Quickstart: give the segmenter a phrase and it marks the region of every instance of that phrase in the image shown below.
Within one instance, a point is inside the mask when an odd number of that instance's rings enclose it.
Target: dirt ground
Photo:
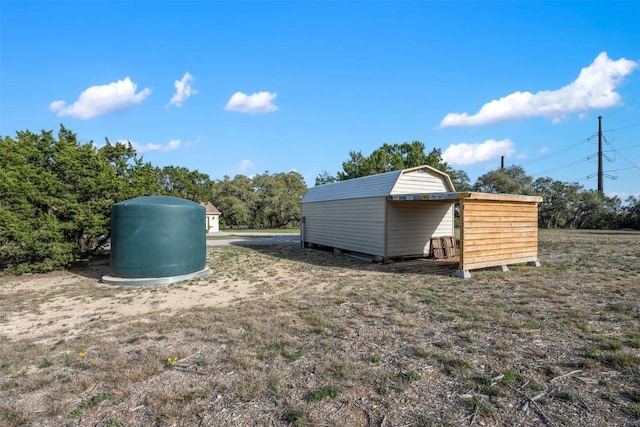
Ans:
[[[37,340],[63,332],[68,338],[81,331],[83,326],[97,317],[102,321],[116,320],[120,322],[153,313],[161,313],[168,316],[176,315],[194,308],[209,309],[225,307],[243,300],[275,297],[293,289],[281,289],[267,293],[258,289],[264,287],[264,283],[253,280],[234,279],[232,285],[220,286],[190,286],[186,288],[178,284],[172,286],[116,287],[102,284],[100,280],[102,276],[110,274],[108,258],[102,258],[78,266],[68,271],[59,271],[46,274],[31,274],[9,277],[0,277],[0,293],[10,305],[12,300],[21,302],[12,309],[0,313],[0,335],[11,340],[22,339]],[[401,268],[410,269],[416,265],[426,270],[436,271],[440,274],[453,274],[457,258],[448,262],[425,260],[403,263]],[[250,246],[274,246],[269,240],[246,240],[214,241],[212,246],[225,246],[231,243]],[[270,273],[274,279],[288,273],[286,265],[275,267],[275,272]],[[94,286],[96,292],[87,294],[83,292],[87,285]],[[38,296],[39,301],[25,299],[25,295]],[[215,277],[205,277],[200,282],[216,281]],[[105,292],[110,298],[99,297]],[[287,244],[297,245],[296,241]]]
[[[295,245],[251,246],[232,245],[208,247],[208,264],[214,272],[210,276],[167,286],[129,288],[104,285],[98,279],[110,271],[107,258],[46,274],[0,277],[0,425],[221,425],[397,426],[473,425],[640,426],[640,233],[548,232],[540,236],[540,268],[514,266],[508,273],[488,269],[475,272],[470,280],[451,278],[456,263],[421,259],[381,265]]]
[[[0,279],[0,286],[3,298],[23,301],[18,312],[5,312],[0,314],[4,321],[0,326],[2,335],[12,340],[19,339],[38,340],[43,337],[55,335],[63,330],[65,336],[69,337],[80,331],[85,324],[96,318],[106,321],[115,320],[120,321],[159,312],[169,316],[197,307],[208,309],[227,306],[232,302],[255,296],[255,284],[247,281],[235,281],[233,287],[212,289],[204,286],[193,286],[187,290],[179,285],[142,288],[121,289],[108,298],[96,298],[96,294],[82,295],[74,295],[73,287],[82,286],[95,286],[96,291],[110,293],[114,287],[100,283],[99,278],[109,273],[108,264],[93,265],[71,271],[62,271],[46,274],[25,275],[17,277]],[[25,295],[37,295],[41,302],[23,300]],[[70,295],[59,291],[68,289]],[[53,295],[61,292],[60,296]]]

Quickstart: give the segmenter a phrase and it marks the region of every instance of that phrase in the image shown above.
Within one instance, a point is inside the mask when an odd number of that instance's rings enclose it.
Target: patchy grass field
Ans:
[[[377,265],[326,252],[289,246],[224,246],[208,248],[208,264],[215,272],[210,277],[168,286],[130,289],[104,286],[96,282],[108,267],[103,263],[42,275],[0,278],[0,425],[69,426],[209,425],[250,426],[451,426],[473,425],[528,426],[640,426],[640,233],[541,232],[540,249],[541,267],[512,266],[508,273],[482,269],[466,280],[449,277],[455,264],[423,260]]]

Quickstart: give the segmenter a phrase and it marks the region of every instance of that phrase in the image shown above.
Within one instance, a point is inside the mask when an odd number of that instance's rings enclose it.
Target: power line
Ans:
[[[640,145],[636,145],[634,146],[621,148],[609,150],[606,151],[608,152],[612,152],[617,156],[618,156],[634,167],[637,165],[633,162],[622,153],[620,152],[627,149],[629,149],[639,147],[640,147]],[[608,144],[613,147],[612,143]]]
[[[636,148],[640,147],[640,144],[636,145],[627,147],[623,147],[615,149],[608,150],[602,151],[605,152],[614,152],[626,150],[634,148]],[[610,145],[612,145],[611,142]]]
[[[540,172],[536,174],[532,174],[533,177],[536,177],[541,176],[550,172],[553,172],[557,170],[563,169],[569,166],[572,166],[579,163],[585,162],[590,160],[590,157],[586,157],[579,160],[566,164],[547,170]]]
[[[602,130],[602,134],[606,133],[615,132],[621,130],[625,130],[631,128],[640,126],[640,123],[636,123],[638,124],[633,124],[617,128],[612,129]],[[597,132],[587,138],[588,141],[590,141],[599,135],[598,134]]]
[[[624,171],[627,170],[636,169],[640,171],[640,165],[637,165],[628,167],[609,170],[604,171],[604,174],[609,176],[608,177],[615,180],[618,178],[616,172]],[[575,179],[570,181],[576,181],[580,182],[581,181],[590,180],[597,175],[595,174],[597,173],[592,173],[592,174]],[[615,175],[610,175],[613,173]]]
[[[600,140],[598,152],[584,158],[571,162],[546,170],[531,175],[537,177],[584,162],[588,162],[593,158],[598,157],[598,164],[604,158],[611,162],[615,162],[617,155],[633,166],[630,167],[612,170],[604,171],[600,168],[603,179],[607,173],[607,178],[614,179],[618,177],[608,174],[611,172],[615,173],[617,171],[633,169],[640,169],[640,166],[636,165],[619,151],[640,147],[640,145],[635,145],[619,148],[614,148],[607,150],[602,150],[601,147],[603,142],[613,148],[613,143],[608,140],[604,134],[608,133],[640,126],[640,122],[612,129],[601,130],[601,121],[599,124],[599,131],[586,138],[579,141],[561,150],[537,158],[532,160],[520,163],[523,166],[528,165],[551,158],[564,153],[575,148],[591,141],[597,136]],[[598,174],[592,174],[579,180],[589,179]],[[613,159],[604,153],[616,153]]]
[[[621,168],[613,170],[605,171],[608,172],[614,172],[621,171],[625,170],[636,169],[640,170],[640,164],[636,165],[634,165],[629,167]]]
[[[589,139],[585,139],[581,140],[577,143],[569,146],[564,149],[560,150],[561,151],[554,152],[548,155],[540,157],[536,159],[525,162],[522,163],[523,166],[531,164],[540,161],[545,160],[550,158],[568,151],[581,145],[589,141]]]
[[[629,128],[636,127],[640,126],[640,123],[635,123],[637,124],[634,124],[618,128],[606,130],[602,132],[612,132],[620,130],[628,129]]]

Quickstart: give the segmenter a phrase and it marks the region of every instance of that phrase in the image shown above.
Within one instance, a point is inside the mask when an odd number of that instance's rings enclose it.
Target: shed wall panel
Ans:
[[[537,210],[537,203],[527,203],[480,200],[463,200],[461,204],[462,217],[461,238],[461,253],[460,268],[466,270],[533,261],[537,261],[538,237]]]
[[[437,175],[420,170],[404,173],[398,178],[398,179],[390,193],[391,195],[421,193],[437,193],[451,191],[452,189],[445,182],[445,178]]]
[[[307,203],[302,204],[301,216],[305,217],[304,242],[310,243],[373,255],[384,256],[384,234],[386,197],[376,197],[374,198],[352,199]]]
[[[453,203],[411,202],[389,202],[388,206],[387,253],[389,257],[420,255],[429,255],[431,237],[454,236],[453,209]]]

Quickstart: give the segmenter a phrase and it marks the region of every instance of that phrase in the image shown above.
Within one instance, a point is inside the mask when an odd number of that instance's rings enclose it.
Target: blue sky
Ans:
[[[200,170],[214,179],[237,175],[299,171],[310,186],[323,170],[335,175],[352,150],[368,155],[384,143],[422,141],[428,149],[440,148],[453,168],[465,170],[472,180],[499,166],[503,154],[507,165],[520,165],[534,178],[547,176],[567,182],[579,182],[587,189],[596,188],[597,116],[602,116],[606,140],[604,170],[616,179],[604,180],[607,195],[640,195],[640,2],[567,2],[299,1],[209,1],[81,1],[0,1],[0,135],[14,137],[17,130],[57,130],[61,122],[85,141],[130,140],[146,160],[158,166],[173,165]]]

